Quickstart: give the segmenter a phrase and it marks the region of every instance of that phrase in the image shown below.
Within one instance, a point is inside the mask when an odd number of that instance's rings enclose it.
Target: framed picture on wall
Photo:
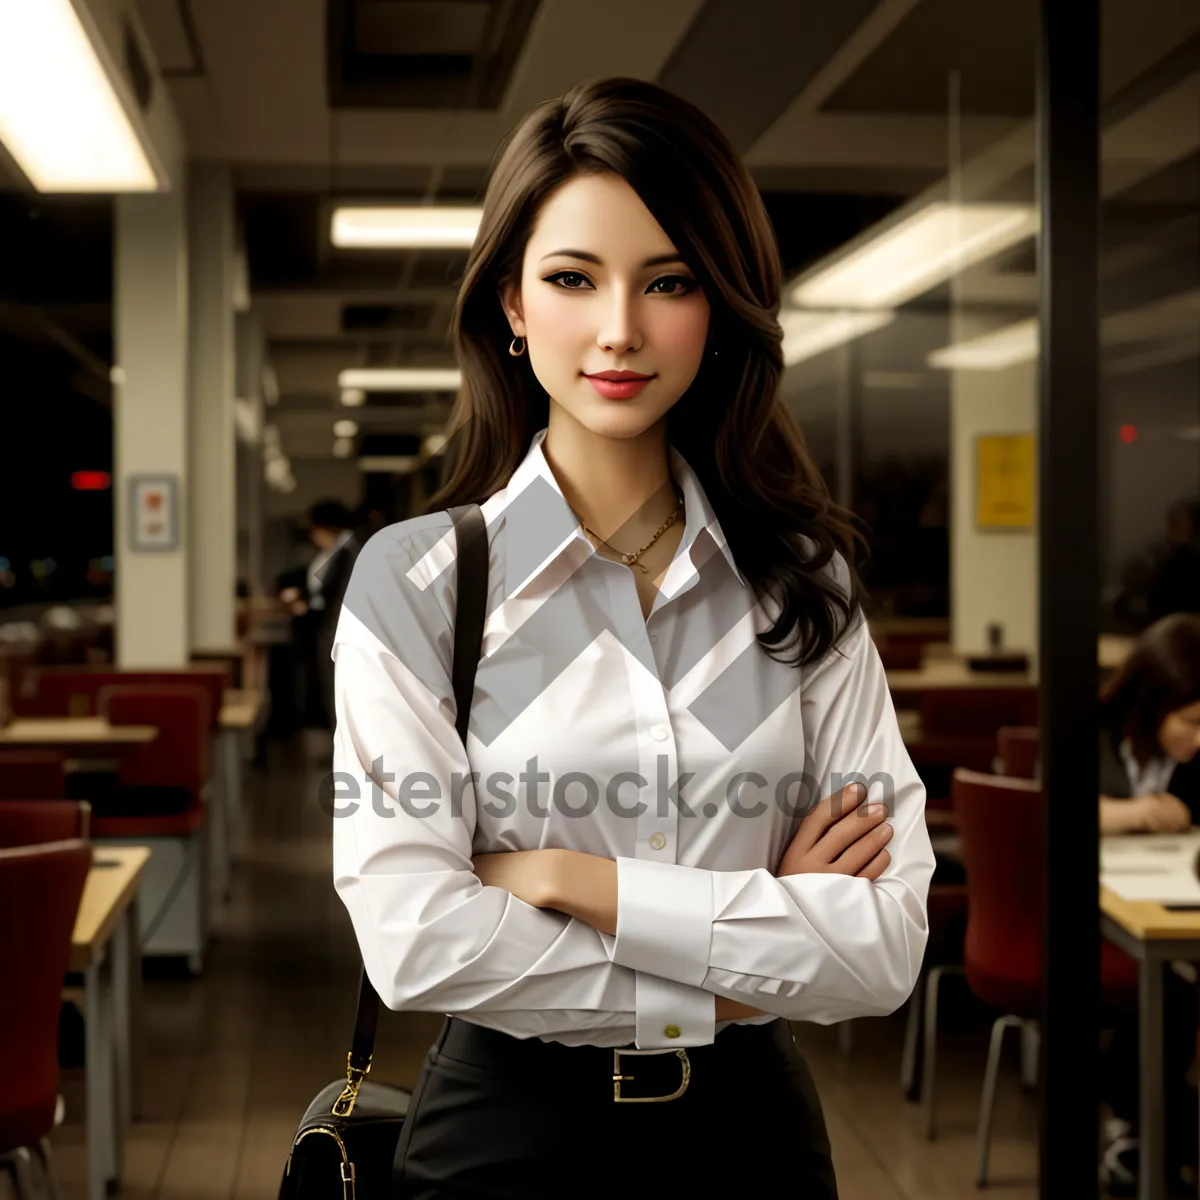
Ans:
[[[1036,456],[1034,435],[1029,433],[981,435],[976,438],[977,526],[983,529],[1031,529],[1035,521]]]
[[[130,530],[130,551],[138,553],[167,552],[179,550],[179,488],[177,475],[166,474],[160,475],[141,474],[129,476]]]

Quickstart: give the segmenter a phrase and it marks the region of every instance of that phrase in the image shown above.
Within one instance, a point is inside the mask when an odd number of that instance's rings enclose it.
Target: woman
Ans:
[[[1200,793],[1192,763],[1200,749],[1200,616],[1180,613],[1159,620],[1141,635],[1127,659],[1102,692],[1100,744],[1100,824],[1103,835],[1137,832],[1178,832],[1190,828],[1200,810]]]
[[[1200,818],[1200,779],[1197,774],[1200,745],[1200,616],[1181,612],[1161,619],[1142,633],[1126,661],[1104,687],[1101,700],[1100,757],[1100,827],[1103,834],[1184,832]],[[1138,1034],[1136,1014],[1117,1023],[1106,1058],[1106,1099],[1114,1115],[1106,1125],[1102,1180],[1111,1195],[1136,1195],[1140,1159],[1138,1131]],[[1165,1064],[1169,1094],[1164,1110],[1167,1115],[1168,1152],[1173,1164],[1196,1165],[1196,1095],[1185,1076],[1194,1055],[1197,1007],[1194,990],[1171,971],[1166,973]]]
[[[921,783],[903,747],[880,662],[862,618],[850,523],[832,504],[781,401],[780,261],[760,196],[728,140],[693,106],[646,82],[604,79],[537,107],[517,128],[495,164],[453,324],[464,383],[452,418],[449,477],[426,515],[380,531],[359,555],[336,636],[336,766],[341,781],[370,780],[372,802],[349,805],[334,827],[335,884],[351,915],[369,976],[388,1007],[450,1014],[421,1074],[396,1156],[396,1193],[407,1197],[546,1196],[775,1183],[781,1177],[808,1199],[837,1195],[822,1111],[786,1020],[829,1022],[895,1010],[910,994],[924,953],[931,856]],[[488,615],[465,752],[455,733],[450,664],[456,574],[449,506],[481,501],[490,540]],[[702,1153],[687,1148],[719,1129]]]

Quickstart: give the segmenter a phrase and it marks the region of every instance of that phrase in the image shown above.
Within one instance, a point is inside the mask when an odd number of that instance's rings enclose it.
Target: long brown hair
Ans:
[[[781,266],[775,236],[758,190],[736,151],[716,125],[694,106],[653,83],[612,77],[587,83],[535,108],[511,133],[492,167],[479,228],[460,287],[452,327],[463,383],[449,421],[445,480],[425,511],[484,500],[505,485],[528,450],[532,436],[548,423],[549,401],[524,357],[514,359],[507,352],[512,335],[500,303],[501,288],[520,277],[524,249],[541,206],[556,188],[581,173],[615,173],[633,188],[696,275],[711,307],[709,343],[696,380],[667,415],[667,438],[698,476],[743,574],[759,594],[771,594],[781,606],[775,624],[758,636],[765,647],[795,642],[791,664],[814,662],[836,643],[863,599],[858,565],[865,545],[849,514],[836,506],[805,448],[803,435],[777,393],[783,362],[779,321]],[[838,583],[826,569],[837,553],[846,562]]]
[[[1105,684],[1101,693],[1101,726],[1119,742],[1128,736],[1135,757],[1141,765],[1161,754],[1158,732],[1163,720],[1174,711],[1200,701],[1200,614],[1176,613],[1157,621],[1143,632],[1123,664]]]

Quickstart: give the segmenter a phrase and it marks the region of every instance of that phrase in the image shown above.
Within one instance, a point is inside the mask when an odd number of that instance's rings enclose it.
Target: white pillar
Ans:
[[[266,422],[265,403],[265,335],[260,317],[250,309],[238,312],[235,320],[236,402],[244,411],[249,436],[240,439],[238,452],[237,515],[239,546],[239,572],[245,578],[250,596],[264,595],[266,591],[264,575],[264,469],[262,445],[262,429]]]
[[[234,418],[234,349],[235,227],[232,173],[226,165],[198,164],[191,167],[189,180],[190,304],[189,506],[191,515],[189,538],[190,649],[226,648],[235,641],[235,588],[237,567],[236,476],[236,438]]]
[[[166,194],[117,196],[116,200],[114,291],[115,361],[121,373],[114,388],[115,532],[116,663],[123,668],[183,666],[188,660],[188,535],[187,486],[188,302],[187,203],[184,189],[178,186]],[[147,503],[135,509],[130,492],[137,476],[166,480],[173,493],[175,511],[160,523]]]
[[[1038,572],[1036,516],[1033,528],[1009,529],[980,528],[977,519],[978,481],[975,440],[982,435],[1036,432],[1036,362],[1032,360],[998,371],[956,371],[951,381],[951,582],[953,639],[955,652],[965,655],[988,651],[987,627],[994,622],[1003,626],[1005,649],[1027,652],[1035,665],[1038,657]],[[964,320],[965,338],[978,333]]]

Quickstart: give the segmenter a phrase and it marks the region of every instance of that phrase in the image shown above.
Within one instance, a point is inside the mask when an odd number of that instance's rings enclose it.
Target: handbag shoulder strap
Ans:
[[[453,521],[456,541],[457,581],[452,673],[452,680],[456,706],[456,728],[465,746],[476,672],[481,651],[486,609],[488,574],[488,547],[486,521],[478,504],[469,504],[449,510]],[[348,1076],[352,1085],[360,1081],[369,1068],[373,1052],[381,1002],[364,969],[361,978],[352,1048],[348,1060]]]

